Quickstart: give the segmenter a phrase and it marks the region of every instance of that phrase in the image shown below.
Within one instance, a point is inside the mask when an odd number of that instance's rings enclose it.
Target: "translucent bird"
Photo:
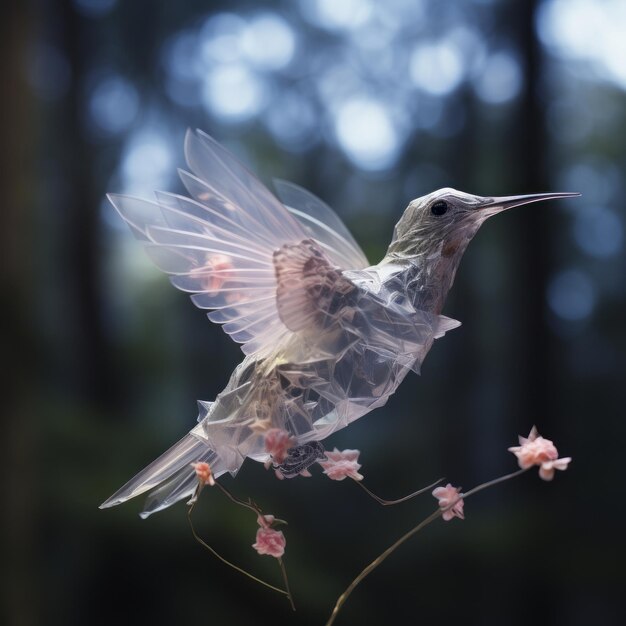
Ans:
[[[179,171],[191,198],[157,191],[155,202],[122,195],[109,195],[109,199],[157,266],[169,275],[174,286],[191,294],[191,300],[240,345],[245,357],[214,402],[199,401],[198,425],[100,506],[111,507],[152,489],[141,516],[145,517],[193,495],[197,482],[192,462],[208,462],[215,478],[229,471],[234,476],[246,458],[269,462],[264,435],[273,428],[290,433],[295,444],[277,470],[287,477],[296,476],[325,455],[320,441],[386,402],[410,370],[417,373],[433,342],[461,323],[440,314],[466,246],[487,218],[514,206],[578,194],[550,193],[503,197],[482,197],[445,188],[411,201],[395,228],[387,253],[380,262],[372,266],[343,223],[325,203],[298,186],[277,180],[278,199],[222,146],[201,131],[187,131],[184,151],[190,172]]]

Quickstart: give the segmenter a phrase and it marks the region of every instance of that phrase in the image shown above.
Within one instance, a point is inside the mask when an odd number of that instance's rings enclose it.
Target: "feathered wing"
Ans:
[[[171,282],[178,288],[192,294],[191,299],[198,307],[211,310],[207,317],[220,324],[236,342],[241,343],[243,352],[263,356],[286,338],[294,330],[287,327],[278,312],[276,299],[277,283],[274,253],[286,246],[313,239],[331,264],[343,269],[361,269],[367,265],[367,259],[339,218],[323,202],[299,187],[280,181],[277,185],[285,206],[223,147],[201,131],[188,131],[185,142],[186,158],[192,173],[181,171],[180,176],[192,198],[158,191],[155,202],[117,195],[108,197],[136,236],[145,243],[148,254],[157,266],[171,276]]]
[[[298,220],[309,236],[317,242],[332,261],[338,266],[344,269],[363,269],[369,265],[367,258],[342,221],[328,205],[308,191],[290,182],[279,180],[273,180],[278,196],[293,216]]]

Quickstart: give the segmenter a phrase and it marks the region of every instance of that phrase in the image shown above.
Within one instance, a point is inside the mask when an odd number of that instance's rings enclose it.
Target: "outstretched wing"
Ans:
[[[243,344],[243,353],[264,355],[301,327],[298,316],[310,315],[312,291],[300,302],[305,309],[299,309],[288,299],[289,323],[279,311],[277,295],[279,269],[276,264],[277,252],[302,248],[300,255],[314,251],[319,266],[338,269],[359,269],[367,265],[367,260],[339,218],[322,202],[304,190],[284,183],[278,183],[291,205],[288,209],[221,145],[204,133],[188,131],[185,141],[185,154],[192,173],[180,171],[181,178],[192,198],[157,191],[155,202],[119,195],[110,195],[109,199],[137,237],[145,243],[148,254],[159,268],[171,275],[171,282],[178,288],[192,294],[191,299],[199,308],[212,309],[208,318],[220,324],[235,341]]]
[[[280,199],[291,213],[300,223],[309,235],[313,239],[321,246],[329,257],[340,267],[347,269],[363,269],[369,265],[367,258],[344,224],[332,209],[321,200],[306,190],[292,183],[280,180],[273,180]]]

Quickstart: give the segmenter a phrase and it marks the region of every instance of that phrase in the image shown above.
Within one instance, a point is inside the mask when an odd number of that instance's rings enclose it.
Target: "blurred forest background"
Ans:
[[[182,504],[141,522],[139,501],[101,512],[97,505],[194,425],[197,399],[214,399],[241,357],[238,347],[153,268],[103,195],[113,191],[149,197],[153,189],[182,191],[175,169],[183,164],[182,140],[187,127],[200,127],[225,144],[268,184],[274,176],[306,187],[336,208],[373,262],[382,256],[399,215],[411,199],[445,185],[485,196],[547,191],[580,191],[583,198],[523,207],[488,221],[468,249],[444,313],[464,323],[433,348],[420,377],[410,375],[390,402],[325,443],[360,449],[368,486],[385,497],[399,497],[443,475],[466,489],[517,467],[507,448],[534,425],[575,461],[550,484],[533,473],[467,500],[465,522],[437,523],[416,537],[355,591],[337,624],[624,625],[623,447],[626,363],[624,209],[626,154],[626,3],[621,0],[276,0],[272,1],[10,0],[0,7],[2,231],[5,387],[2,445],[2,624],[323,624],[339,594],[364,565],[435,507],[430,496],[384,510],[349,482],[333,483],[322,476],[279,482],[259,464],[247,463],[236,480],[224,480],[237,495],[254,497],[264,510],[288,520],[286,561],[298,610],[292,614],[286,601],[225,568],[192,540]],[[256,521],[215,492],[204,493],[197,519],[200,532],[225,555],[278,583],[276,563],[252,552]]]

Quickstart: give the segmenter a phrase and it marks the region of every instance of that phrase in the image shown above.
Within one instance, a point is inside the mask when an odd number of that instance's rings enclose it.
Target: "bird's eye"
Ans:
[[[434,215],[439,216],[443,215],[447,212],[448,208],[448,203],[442,200],[435,202],[431,207],[431,213]]]

